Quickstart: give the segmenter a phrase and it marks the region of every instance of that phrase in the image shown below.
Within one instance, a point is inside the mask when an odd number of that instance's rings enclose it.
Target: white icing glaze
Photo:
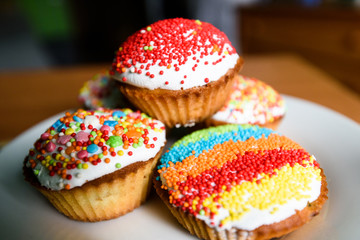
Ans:
[[[277,204],[272,206],[274,207],[270,209],[261,210],[253,208],[248,212],[244,214],[240,220],[230,222],[221,228],[219,225],[221,220],[229,216],[229,212],[223,208],[219,209],[219,215],[217,215],[213,221],[217,230],[234,228],[251,231],[263,225],[266,225],[276,223],[286,219],[295,214],[297,210],[301,210],[305,208],[309,202],[313,202],[319,197],[320,193],[321,185],[321,181],[317,180],[315,175],[311,180],[310,186],[310,190],[302,193],[310,195],[310,198],[303,198],[299,200],[293,199],[288,200],[288,202],[282,205]],[[213,226],[209,217],[198,215],[198,218],[205,221],[209,226]],[[270,213],[273,208],[279,208],[276,212]]]
[[[284,115],[286,111],[285,103],[281,96],[270,86],[256,79],[240,76],[234,83],[233,91],[229,97],[225,105],[211,117],[214,120],[228,123],[241,124],[263,124],[274,121],[274,119]]]
[[[286,219],[295,214],[297,210],[301,210],[305,208],[309,202],[313,202],[320,196],[321,184],[321,180],[318,180],[316,175],[313,174],[309,181],[309,189],[306,191],[302,191],[302,194],[310,196],[307,198],[302,198],[298,200],[294,198],[289,200],[284,204],[276,204],[272,205],[272,208],[268,209],[261,210],[250,206],[251,210],[244,214],[240,220],[232,221],[228,223],[224,226],[220,227],[220,222],[224,219],[230,215],[228,210],[222,207],[218,209],[219,213],[215,215],[214,219],[212,219],[208,216],[198,214],[196,217],[202,220],[209,226],[217,230],[221,230],[234,228],[251,231],[261,226],[279,222]],[[168,191],[175,190],[172,188],[167,186],[166,181],[163,177],[163,174],[167,172],[165,171],[160,174],[160,179],[163,185],[168,187]],[[246,196],[243,196],[244,200],[250,197],[250,195]],[[278,210],[274,212],[271,211],[275,208],[278,208]],[[181,194],[180,197],[184,197]]]
[[[126,83],[139,87],[153,90],[158,88],[162,89],[173,90],[189,89],[194,87],[206,85],[205,78],[208,78],[210,82],[216,81],[226,73],[230,69],[234,67],[239,57],[236,53],[231,55],[222,53],[220,56],[217,54],[210,54],[204,58],[200,58],[200,53],[198,52],[195,54],[190,56],[185,65],[182,65],[179,71],[175,71],[175,68],[167,69],[164,70],[164,67],[161,67],[156,64],[151,67],[151,71],[156,76],[152,79],[148,76],[146,76],[146,72],[144,70],[141,74],[133,73],[129,70],[124,73],[115,73],[114,78],[120,81],[123,77],[127,77]],[[212,63],[221,58],[223,58],[221,62],[214,65]],[[196,71],[192,71],[192,67],[196,64],[198,65]],[[201,61],[199,63],[192,59],[194,56],[198,59]],[[141,63],[136,63],[136,68],[140,68]],[[226,44],[225,48],[233,48]],[[162,70],[164,71],[163,75],[158,73]],[[165,80],[169,82],[169,84],[164,84]],[[183,79],[184,83],[180,84]],[[208,64],[204,64],[207,60]],[[225,55],[225,58],[221,57]],[[175,59],[173,63],[176,63]],[[185,74],[187,78],[184,78]]]
[[[85,82],[79,92],[78,99],[81,104],[86,108],[91,109],[95,109],[103,107],[106,108],[119,108],[126,107],[125,102],[122,95],[120,91],[116,85],[116,81],[109,77],[108,72],[102,73],[97,74],[91,79]]]
[[[205,85],[211,82],[216,81],[222,76],[226,74],[228,70],[234,68],[239,57],[235,50],[225,35],[225,34],[210,24],[196,20],[178,18],[162,20],[152,24],[131,35],[119,48],[114,59],[110,73],[114,79],[142,88],[152,89],[182,90]]]
[[[121,164],[121,168],[122,168],[138,161],[146,161],[155,156],[164,145],[166,141],[164,125],[160,121],[151,119],[150,122],[154,123],[155,129],[148,129],[148,136],[149,140],[148,144],[154,144],[154,147],[146,148],[146,143],[136,147],[131,146],[127,149],[125,149],[121,146],[114,147],[115,152],[122,151],[124,155],[111,156],[111,153],[105,156],[111,160],[108,164],[104,161],[105,157],[103,157],[101,162],[96,165],[86,162],[88,168],[86,169],[81,168],[67,169],[67,173],[73,177],[70,180],[62,178],[60,175],[56,174],[50,177],[48,168],[43,164],[39,160],[35,159],[37,164],[33,171],[38,173],[36,175],[41,185],[52,190],[60,190],[64,188],[66,184],[70,184],[70,188],[81,186],[87,182],[98,178],[102,176],[113,172],[120,169],[116,164]],[[84,120],[85,127],[86,129],[81,131],[90,134],[92,130],[87,128],[90,124],[99,131],[102,126],[96,116],[111,115],[111,114],[98,111],[94,115],[86,116]],[[79,159],[74,152],[69,155],[65,152],[66,147],[72,144],[68,141],[65,145],[53,140],[50,142],[55,143],[57,150],[59,146],[65,148],[59,153],[66,158],[74,157],[78,160]],[[35,152],[35,156],[39,154],[50,159],[53,153],[58,153],[56,150],[42,154],[36,148],[31,150]],[[88,157],[100,154],[103,152],[100,146],[96,152],[88,153]],[[78,134],[80,132],[74,124],[71,128]],[[117,120],[120,124],[125,123],[123,119]],[[110,130],[108,137],[114,136]],[[128,108],[125,112],[132,114]],[[107,146],[109,151],[110,146],[105,143],[104,146]],[[26,166],[30,167],[30,163],[28,161]],[[107,120],[114,120],[112,116]],[[64,136],[64,134],[60,132],[59,136]],[[111,127],[111,131],[115,128]],[[132,154],[128,154],[131,150]],[[83,160],[82,164],[86,163]]]

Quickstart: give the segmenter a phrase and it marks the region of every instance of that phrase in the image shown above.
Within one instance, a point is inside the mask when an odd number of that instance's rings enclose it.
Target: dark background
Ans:
[[[288,52],[298,54],[336,78],[354,91],[360,93],[360,11],[360,0],[237,0],[129,0],[125,1],[45,0],[1,0],[0,5],[0,71],[10,71],[102,63],[111,63],[114,52],[127,37],[139,29],[160,19],[179,17],[198,19],[211,23],[225,32],[240,54],[262,54]]]

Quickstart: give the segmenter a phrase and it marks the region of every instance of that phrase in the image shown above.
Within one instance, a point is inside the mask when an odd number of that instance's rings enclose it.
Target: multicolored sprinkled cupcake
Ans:
[[[107,72],[97,74],[91,79],[85,82],[81,89],[80,88],[78,99],[81,104],[87,109],[108,108],[121,108],[126,107],[129,105],[121,93],[117,86],[115,81],[109,76],[108,72]]]
[[[74,220],[85,221],[100,221],[114,218],[133,210],[145,201],[151,187],[152,174],[166,141],[165,136],[165,127],[160,121],[152,119],[143,113],[133,111],[129,109],[119,109],[115,110],[99,109],[95,111],[79,110],[74,113],[67,113],[43,133],[26,156],[23,167],[25,178],[51,202],[57,210]]]
[[[315,157],[304,150],[300,145],[270,129],[247,125],[224,125],[197,131],[180,139],[162,156],[158,170],[158,175],[154,181],[157,193],[180,223],[191,233],[202,239],[220,240],[237,239],[268,239],[281,236],[298,228],[310,220],[313,216],[317,215],[327,199],[327,187],[326,178]]]
[[[270,86],[260,80],[240,75],[236,77],[232,92],[224,106],[210,118],[206,120],[207,126],[214,126],[226,124],[248,124],[257,125],[273,129],[276,129],[281,120],[284,116],[286,111],[285,102],[279,93]]]
[[[158,21],[140,30],[128,38],[119,48],[114,59],[110,73],[113,78],[118,80],[121,92],[137,107],[150,115],[164,122],[168,127],[192,125],[209,117],[222,107],[233,85],[234,77],[242,67],[243,62],[224,33],[208,23],[189,19],[176,18]]]

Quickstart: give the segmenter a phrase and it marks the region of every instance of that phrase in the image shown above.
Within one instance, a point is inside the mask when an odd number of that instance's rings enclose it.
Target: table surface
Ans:
[[[0,72],[0,110],[1,114],[0,135],[0,143],[4,144],[35,124],[51,116],[63,111],[82,107],[77,100],[78,93],[83,84],[94,75],[108,69],[108,64],[97,65],[77,66],[40,70],[26,70],[10,72]],[[278,92],[308,100],[320,104],[336,111],[360,123],[360,99],[358,95],[342,85],[338,81],[305,60],[295,55],[284,54],[276,55],[256,55],[244,56],[245,63],[241,73],[248,76],[257,78],[264,81],[274,87]]]

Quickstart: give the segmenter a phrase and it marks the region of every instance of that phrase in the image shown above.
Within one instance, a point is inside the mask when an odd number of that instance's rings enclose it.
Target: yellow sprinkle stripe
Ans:
[[[292,168],[288,165],[279,170],[275,169],[277,175],[270,178],[268,175],[263,174],[259,185],[255,180],[251,182],[245,182],[232,188],[229,192],[225,191],[218,195],[218,202],[214,201],[215,194],[204,200],[203,206],[209,208],[211,212],[216,214],[218,210],[217,206],[220,205],[229,211],[230,215],[221,221],[222,224],[226,224],[230,221],[236,221],[240,219],[251,209],[268,210],[272,213],[278,211],[277,206],[285,204],[292,199],[301,200],[299,199],[310,198],[309,194],[303,194],[310,190],[310,184],[314,176],[319,181],[321,181],[320,169],[309,166],[305,167],[297,164]]]

